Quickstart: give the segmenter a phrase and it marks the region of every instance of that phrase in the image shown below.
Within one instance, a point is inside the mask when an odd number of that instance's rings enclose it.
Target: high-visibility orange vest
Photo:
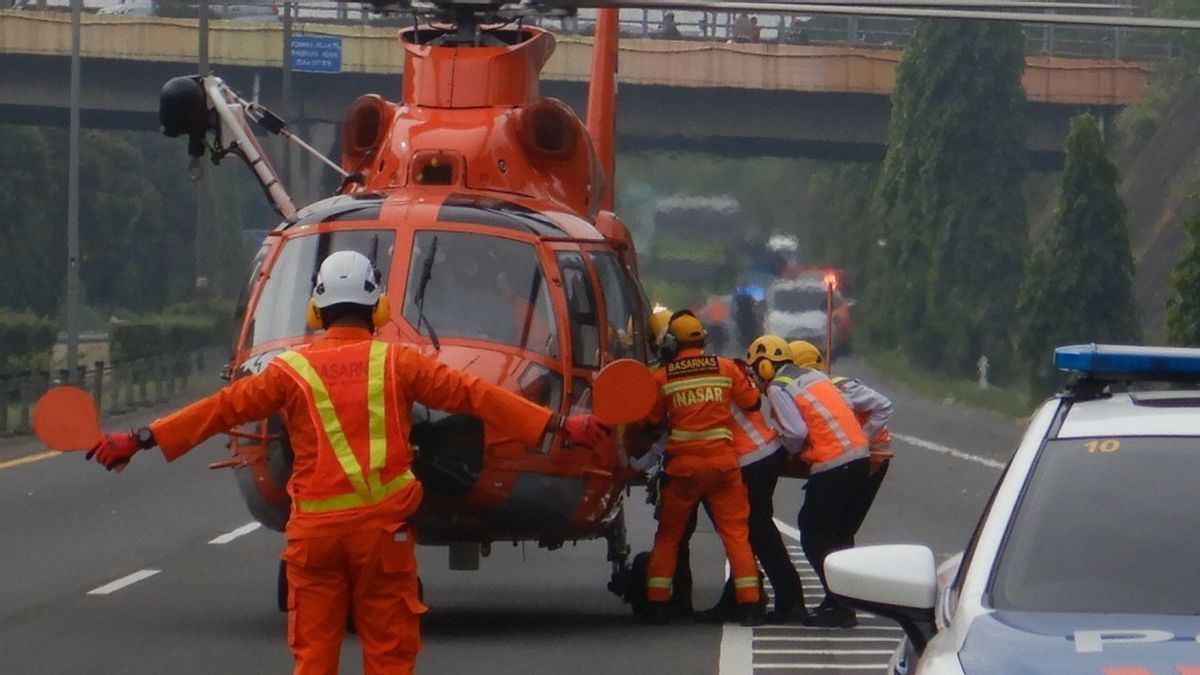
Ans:
[[[766,421],[761,411],[744,411],[731,402],[730,407],[735,423],[732,427],[734,449],[738,456],[738,464],[744,467],[769,456],[780,447],[777,433]]]
[[[890,450],[890,429],[885,425],[879,429],[875,435],[869,439],[869,449],[872,472],[877,469],[887,460],[895,456]],[[870,417],[870,411],[853,411],[860,425],[865,425]],[[842,376],[835,376],[830,379],[838,388],[842,389],[842,383],[850,379]]]
[[[838,390],[825,374],[817,370],[792,366],[786,366],[772,381],[771,385],[783,388],[795,403],[808,429],[806,448],[801,456],[810,466],[811,473],[816,474],[868,456],[869,442],[858,421]]]
[[[395,390],[387,371],[389,344],[377,341],[364,341],[335,349],[316,351],[288,351],[277,357],[305,394],[314,425],[319,430],[316,469],[300,494],[293,495],[295,508],[302,513],[316,513],[372,506],[405,488],[415,479],[410,469],[411,453],[406,439],[394,438],[400,430],[387,392]]]

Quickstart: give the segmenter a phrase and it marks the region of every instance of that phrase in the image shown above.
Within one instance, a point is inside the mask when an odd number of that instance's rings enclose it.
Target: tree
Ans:
[[[997,375],[1003,376],[1009,361],[1015,302],[1027,247],[1027,225],[1021,184],[1026,168],[1024,106],[1021,76],[1024,65],[1022,36],[1019,27],[985,22],[933,20],[920,23],[898,67],[889,132],[889,146],[880,177],[875,207],[876,246],[867,298],[868,335],[873,341],[897,344],[921,366],[949,372],[972,374],[979,355],[988,355]]]
[[[1189,241],[1179,261],[1169,277],[1169,284],[1174,293],[1167,303],[1167,338],[1170,343],[1191,346],[1200,345],[1200,210],[1190,216],[1183,225],[1189,236]]]
[[[1119,174],[1110,160],[1096,119],[1087,113],[1073,118],[1065,144],[1066,160],[1055,219],[1043,246],[1034,254],[1021,289],[1018,310],[1022,318],[1018,338],[1019,351],[1029,377],[1031,390],[1038,399],[1052,392],[1063,381],[1053,368],[1052,351],[1058,345],[1085,342],[1137,343],[1141,337],[1132,287],[1134,267],[1126,224],[1126,208],[1118,192]]]
[[[0,214],[5,214],[0,221],[0,268],[3,272],[4,284],[0,285],[0,306],[16,309],[29,309],[41,315],[52,315],[65,278],[66,261],[65,196],[65,182],[56,174],[53,147],[44,134],[32,127],[0,127],[0,143],[6,150],[0,154]]]

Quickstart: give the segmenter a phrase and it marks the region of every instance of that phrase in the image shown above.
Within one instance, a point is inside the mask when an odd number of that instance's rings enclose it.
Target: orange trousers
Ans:
[[[759,580],[757,564],[749,544],[748,522],[749,504],[739,467],[691,457],[681,457],[670,460],[667,480],[662,492],[658,527],[647,571],[647,599],[652,602],[664,602],[670,599],[678,549],[692,513],[701,500],[706,501],[730,563],[738,604],[753,603],[759,601]]]
[[[419,600],[414,543],[406,528],[393,533],[377,528],[350,532],[343,535],[314,537],[289,541],[283,555],[286,565],[288,585],[288,643],[295,657],[295,675],[337,675],[342,640],[347,628],[347,616],[352,607],[354,623],[362,647],[364,674],[369,675],[412,673],[420,646],[419,617],[426,609]]]

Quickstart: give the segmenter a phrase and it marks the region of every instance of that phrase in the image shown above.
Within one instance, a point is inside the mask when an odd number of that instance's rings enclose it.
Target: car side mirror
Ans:
[[[917,653],[921,653],[935,632],[934,611],[937,589],[934,557],[930,548],[914,545],[880,545],[842,550],[829,555],[825,561],[825,571],[830,590],[851,606],[898,622]]]

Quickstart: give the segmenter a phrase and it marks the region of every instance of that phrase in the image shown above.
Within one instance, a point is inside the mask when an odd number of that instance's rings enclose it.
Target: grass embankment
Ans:
[[[859,353],[870,367],[884,376],[895,380],[920,395],[936,400],[951,400],[1016,418],[1027,417],[1034,408],[1024,387],[1017,385],[1005,388],[990,386],[986,389],[981,389],[977,381],[929,372],[910,362],[903,354],[894,351],[864,352]]]

